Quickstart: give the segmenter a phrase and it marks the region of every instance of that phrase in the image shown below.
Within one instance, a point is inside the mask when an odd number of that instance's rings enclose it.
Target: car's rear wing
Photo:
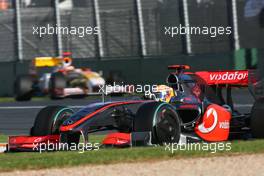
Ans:
[[[218,86],[224,85],[228,85],[242,87],[248,87],[249,81],[249,71],[247,70],[234,70],[232,71],[215,71],[209,72],[211,71],[205,71],[195,72],[195,74],[202,78],[207,84],[208,85],[220,85]]]
[[[36,57],[33,61],[35,67],[54,67],[63,65],[68,64],[66,65],[71,65],[72,61],[73,60],[69,57],[63,57],[65,58],[57,57]]]
[[[35,67],[54,67],[60,65],[62,63],[62,59],[61,58],[51,57],[36,57],[33,61]]]

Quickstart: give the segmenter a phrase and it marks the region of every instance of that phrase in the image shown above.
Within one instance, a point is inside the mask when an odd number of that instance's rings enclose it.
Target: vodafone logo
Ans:
[[[43,139],[40,137],[38,138],[36,138],[33,142],[33,143],[37,143],[41,141]]]
[[[118,145],[119,144],[125,144],[129,142],[125,140],[116,139],[118,140],[116,141]]]
[[[210,81],[220,81],[220,80],[224,81],[228,80],[229,81],[239,80],[243,80],[247,78],[248,77],[248,73],[246,72],[241,72],[235,71],[237,72],[233,72],[219,73],[214,73],[210,74]]]
[[[16,141],[16,139],[15,138],[11,138],[10,141],[10,143],[15,143]]]
[[[217,124],[218,120],[218,115],[215,109],[214,108],[210,108],[207,112],[206,114],[206,118],[204,119],[203,123],[202,123],[198,126],[198,130],[202,133],[209,133],[213,130],[214,130]],[[209,122],[211,121],[213,122],[209,124],[212,124],[208,127],[206,124]]]

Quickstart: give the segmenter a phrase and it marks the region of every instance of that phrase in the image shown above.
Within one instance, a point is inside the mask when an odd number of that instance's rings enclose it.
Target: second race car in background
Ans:
[[[78,96],[83,95],[98,94],[99,87],[105,85],[105,80],[100,73],[93,71],[89,68],[75,68],[72,64],[72,58],[70,57],[71,53],[64,53],[64,57],[37,57],[33,60],[33,64],[30,73],[31,74],[18,76],[15,82],[15,99],[18,101],[24,101],[29,100],[35,95],[45,95],[49,94],[52,99],[61,98],[69,96]],[[48,68],[46,67],[52,68],[52,72],[47,72],[40,74],[37,69],[40,68]]]

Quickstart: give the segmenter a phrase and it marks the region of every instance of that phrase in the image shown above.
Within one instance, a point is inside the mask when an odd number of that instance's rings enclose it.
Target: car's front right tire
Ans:
[[[50,98],[53,99],[59,99],[63,97],[64,92],[63,92],[67,85],[67,82],[65,77],[63,73],[57,72],[51,75],[49,88],[50,94]]]
[[[264,120],[263,116],[264,112],[264,98],[256,100],[252,108],[251,112],[251,116],[250,125],[252,136],[255,138],[264,138]]]

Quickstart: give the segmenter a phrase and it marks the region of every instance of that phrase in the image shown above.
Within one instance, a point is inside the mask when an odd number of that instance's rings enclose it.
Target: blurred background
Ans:
[[[215,70],[255,68],[264,58],[264,0],[133,0],[17,0],[0,0],[0,83],[0,96],[13,96],[13,84],[16,76],[27,73],[32,59],[41,56],[57,56],[66,51],[72,52],[75,65],[79,67],[89,67],[97,71],[102,71],[105,76],[114,72],[119,73],[127,83],[163,83],[167,74],[167,64],[189,64],[193,70]],[[187,23],[191,26],[208,27],[215,26],[232,27],[232,35],[220,35],[214,38],[202,35],[178,35],[173,38],[165,34],[164,26],[173,26],[186,25]],[[99,35],[87,35],[80,37],[73,35],[46,35],[42,37],[33,34],[33,26],[47,26],[48,24],[52,26],[60,25],[69,27],[74,26],[100,26]]]

